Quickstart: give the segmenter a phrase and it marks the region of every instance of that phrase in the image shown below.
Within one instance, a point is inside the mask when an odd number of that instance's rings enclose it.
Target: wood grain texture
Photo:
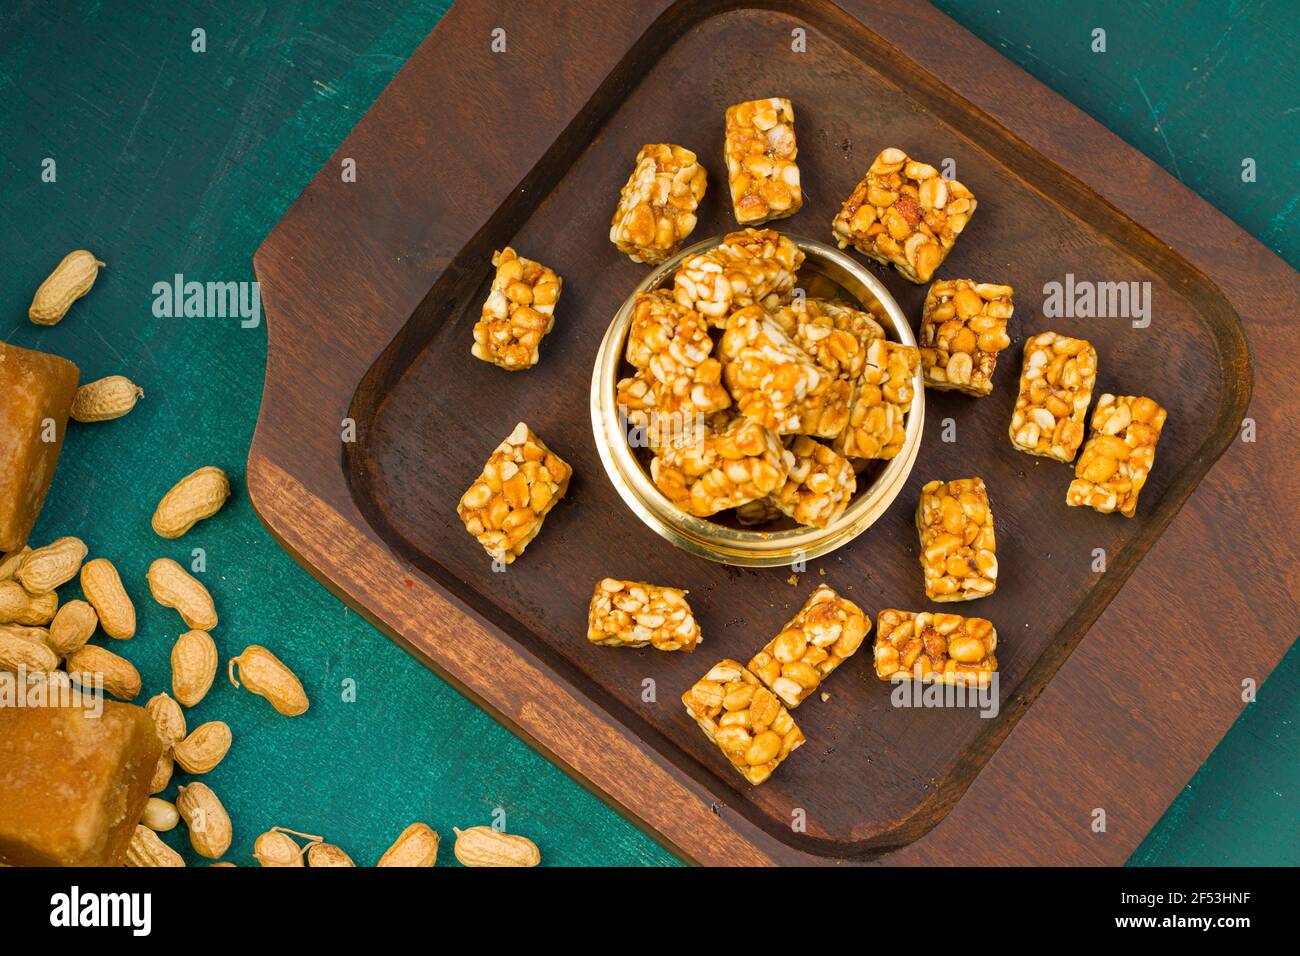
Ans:
[[[452,306],[467,307],[482,278],[481,246],[526,225],[537,198],[554,188],[554,168],[539,162],[549,150],[576,155],[628,85],[617,64],[644,30],[645,22],[612,24],[598,51],[584,59],[556,57],[556,97],[538,103],[538,119],[513,132],[509,162],[490,150],[490,131],[471,127],[456,152],[446,153],[430,122],[410,105],[448,79],[430,49],[484,32],[472,4],[454,9],[394,82],[404,96],[385,95],[340,150],[364,168],[381,168],[400,127],[415,155],[435,152],[454,191],[419,195],[422,213],[411,215],[412,195],[397,176],[380,178],[365,189],[337,189],[337,164],[329,165],[259,252],[256,263],[271,319],[267,393],[248,471],[255,504],[287,546],[360,606],[375,609],[383,627],[422,647],[429,662],[473,688],[485,702],[581,777],[608,791],[608,747],[590,745],[611,727],[599,706],[584,711],[579,736],[556,730],[553,718],[575,693],[554,683],[496,686],[483,675],[493,652],[416,629],[376,581],[361,575],[338,547],[348,529],[375,544],[337,470],[338,424],[374,354],[401,330],[368,382],[393,381],[431,339],[447,299],[419,304],[431,287],[464,293]],[[1143,785],[1125,778],[1124,750],[1092,766],[1087,787],[1078,787],[1078,749],[1090,740],[1114,748],[1118,717],[1129,727],[1147,714],[1157,740],[1169,711],[1155,697],[1134,696],[1149,708],[1114,703],[1168,684],[1170,661],[1148,653],[1150,672],[1126,658],[1141,641],[1108,648],[1084,675],[1107,690],[1067,710],[1096,714],[1087,732],[1055,742],[1049,733],[1063,725],[1038,716],[1082,657],[1119,628],[1149,628],[1161,589],[1186,577],[1177,552],[1159,561],[1174,534],[1203,540],[1204,526],[1188,528],[1186,508],[1122,593],[939,829],[890,859],[1033,858],[1122,860],[1236,712],[1231,685],[1207,697],[1227,655],[1235,666],[1267,670],[1285,647],[1263,636],[1286,631],[1280,624],[1238,647],[1224,636],[1216,663],[1202,675],[1188,664],[1185,698],[1196,700],[1200,727],[1177,721],[1183,747],[1175,756],[1135,770]],[[1128,185],[1164,175],[1081,116],[1043,126],[1043,108],[1060,102],[930,10],[920,17],[889,4],[845,4],[849,10],[1012,130],[1026,145],[999,158],[1021,171],[1039,149],[1139,222],[1155,224],[1168,205],[1096,180],[1097,168],[1118,162]],[[703,862],[734,860],[714,831],[724,830],[774,860],[806,858],[749,818],[725,813],[695,819],[646,795],[700,783],[640,747],[617,770],[624,780],[635,766],[639,783],[631,799],[613,798],[671,843]],[[1173,230],[1161,237],[1211,274],[1254,330],[1257,309],[1294,297],[1294,277],[1259,247],[1245,249],[1259,274],[1276,276],[1277,288],[1234,287],[1193,236]],[[510,93],[537,62],[526,53],[515,60],[471,65],[476,85],[464,93],[469,111]],[[1000,807],[1042,802],[1009,815],[980,812],[984,782],[1012,750],[1020,790],[1003,780],[996,791]],[[448,603],[431,577],[411,573],[405,599],[439,621]],[[790,10],[834,27],[859,29],[829,4],[793,5]],[[1234,229],[1189,195],[1179,207],[1181,220]],[[1095,806],[1114,807],[1119,820],[1102,841],[1092,838],[1087,814]],[[1145,611],[1105,625],[1138,586],[1150,589]],[[323,506],[311,524],[289,519],[290,503],[308,493]],[[941,837],[967,806],[972,842]],[[405,575],[390,553],[378,547],[366,568]],[[329,316],[331,337],[304,335],[305,318]],[[670,38],[686,5],[677,5],[658,26]],[[651,52],[671,56],[670,44],[653,34]],[[1050,736],[1017,745],[1028,729]],[[1294,593],[1279,621],[1294,621]],[[1219,541],[1231,559],[1242,542]],[[1074,813],[1074,797],[1090,804],[1081,818]],[[1157,266],[1163,253],[1153,244],[1145,249]],[[373,226],[367,234],[347,226],[364,220]],[[460,62],[477,54],[466,40]],[[554,674],[554,661],[531,663]],[[558,36],[577,24],[560,23]]]

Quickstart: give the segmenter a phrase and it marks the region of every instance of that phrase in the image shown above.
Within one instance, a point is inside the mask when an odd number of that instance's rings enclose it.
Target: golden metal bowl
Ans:
[[[616,384],[623,373],[625,347],[635,295],[664,286],[684,258],[721,244],[722,236],[698,243],[657,266],[625,301],[611,323],[602,342],[593,371],[590,402],[594,438],[607,473],[622,498],[640,520],[677,547],[708,560],[737,566],[760,567],[784,566],[821,556],[845,545],[869,528],[889,507],[905,483],[917,457],[924,421],[924,392],[922,374],[918,367],[902,451],[888,462],[873,462],[858,476],[859,488],[844,513],[826,529],[801,526],[772,530],[744,529],[693,516],[671,504],[656,486],[629,446],[617,407]],[[910,325],[899,306],[877,278],[844,253],[818,241],[790,236],[807,257],[798,274],[798,286],[811,296],[837,294],[872,312],[891,340],[916,345]]]

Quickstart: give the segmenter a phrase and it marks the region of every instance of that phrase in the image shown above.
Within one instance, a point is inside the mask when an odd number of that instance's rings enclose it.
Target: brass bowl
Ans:
[[[777,567],[815,558],[844,546],[869,528],[886,511],[904,485],[917,457],[924,421],[924,391],[921,370],[917,370],[903,448],[893,460],[872,463],[858,476],[859,487],[845,512],[826,529],[800,526],[774,530],[757,530],[733,527],[689,514],[672,504],[659,490],[626,441],[617,407],[616,384],[624,372],[624,353],[635,295],[662,287],[686,257],[719,245],[721,236],[694,245],[654,268],[620,307],[602,341],[593,372],[590,401],[594,438],[609,478],[629,508],[649,527],[680,549],[715,562],[745,567]],[[909,345],[916,345],[909,321],[878,278],[845,254],[819,241],[789,236],[807,256],[798,274],[798,285],[811,296],[824,295],[826,284],[867,311],[872,311],[890,339]]]

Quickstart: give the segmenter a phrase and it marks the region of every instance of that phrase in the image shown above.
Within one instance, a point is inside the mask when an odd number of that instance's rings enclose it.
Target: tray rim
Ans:
[[[284,512],[285,505],[281,495],[277,494],[275,483],[285,478],[293,478],[279,468],[265,452],[267,448],[266,433],[264,428],[266,415],[266,406],[263,405],[263,415],[259,418],[258,429],[250,455],[249,472],[249,484],[256,508],[281,543],[311,569],[315,574],[319,571],[311,554],[307,552],[311,549],[301,549],[294,544],[301,542],[291,541],[288,535],[280,535],[278,523],[288,517]],[[931,10],[926,14],[934,20],[931,26],[954,32],[964,41],[967,47],[977,47],[985,56],[994,58],[1000,61],[1000,57],[993,51],[985,47],[958,28],[936,11]],[[291,219],[294,210],[290,210],[281,224],[258,252],[255,262],[261,278],[265,266],[269,263],[272,256],[272,250],[279,235],[282,239],[285,231],[285,222]],[[897,4],[884,2],[876,3],[858,3],[852,4],[860,10],[870,8],[876,11],[883,11],[887,14],[899,12]],[[1099,131],[1103,138],[1109,137],[1113,139],[1112,135],[1107,133],[1090,120],[1088,120],[1072,107],[1066,108],[1074,111],[1073,119],[1081,120],[1095,128],[1088,131],[1096,135]],[[1036,82],[1025,76],[1013,67],[1006,67],[1015,71],[1021,82],[1037,86]],[[380,621],[380,627],[393,636],[396,629],[387,621]],[[441,28],[441,24],[439,29],[434,31],[429,40],[425,40],[425,47],[430,46],[433,41],[438,39]],[[268,389],[271,384],[271,379],[274,372],[274,363],[268,360]],[[1045,95],[1050,98],[1055,98],[1055,94],[1051,94],[1041,87],[1034,91],[1040,96]],[[879,23],[873,21],[869,28],[874,32],[882,35]],[[1130,147],[1121,144],[1117,147],[1113,144],[1119,141],[1115,140],[1110,146],[1124,151],[1133,152]],[[737,831],[743,828],[736,825],[735,821],[727,821],[726,825]],[[1078,175],[1077,171],[1073,171],[1066,166],[1067,170],[1087,184],[1087,178]],[[516,731],[523,729],[523,735],[527,738],[533,737],[525,728],[521,728],[516,724]],[[345,590],[345,586],[341,583],[330,589],[335,590]],[[268,323],[273,333],[278,322],[273,323],[269,319]],[[666,837],[671,841],[673,836],[668,833],[663,833],[661,828],[661,835]],[[1196,260],[1188,256],[1183,257],[1196,266]],[[616,55],[619,59],[627,52],[625,48]],[[543,749],[549,752],[550,748],[545,746],[544,742],[534,741],[541,744]],[[465,6],[473,8],[481,5],[472,2]],[[666,7],[666,3],[658,3],[657,8],[662,9]],[[1225,290],[1224,294],[1230,303],[1234,302]],[[637,813],[637,809],[633,807],[626,807],[630,812]],[[497,713],[501,708],[493,706],[492,710]],[[1201,200],[1195,198],[1194,202],[1204,204]],[[1206,475],[1202,484],[1209,479],[1210,475]],[[358,134],[354,132],[353,137],[349,137],[349,141]],[[1150,163],[1143,158],[1141,163]],[[439,667],[440,672],[444,672],[445,668]],[[387,348],[388,343],[384,343],[383,348]],[[389,563],[394,563],[390,556]],[[1044,154],[1049,160],[1053,158]],[[301,199],[297,205],[303,204]],[[1059,161],[1056,165],[1063,165]],[[779,852],[773,856],[780,856]],[[957,94],[962,95],[959,89]],[[1214,468],[1221,467],[1215,464]],[[422,659],[426,655],[421,654]],[[1253,240],[1246,240],[1253,243]]]

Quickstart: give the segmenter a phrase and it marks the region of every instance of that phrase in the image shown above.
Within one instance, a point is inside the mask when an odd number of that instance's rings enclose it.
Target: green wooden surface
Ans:
[[[260,397],[266,347],[265,328],[243,329],[235,319],[155,319],[152,286],[178,273],[202,281],[252,281],[251,252],[446,9],[445,0],[283,0],[270,4],[83,2],[8,3],[0,14],[0,240],[0,333],[6,341],[63,354],[81,365],[84,380],[124,372],[146,389],[146,398],[126,420],[73,428],[35,539],[75,533],[118,564],[140,611],[139,634],[129,643],[110,642],[141,669],[148,695],[168,688],[168,652],[180,620],[149,601],[142,575],[152,559],[165,554],[186,562],[201,547],[222,620],[214,635],[225,657],[254,642],[270,645],[301,674],[314,700],[308,715],[289,721],[221,679],[189,720],[225,719],[236,734],[232,753],[207,780],[227,803],[237,826],[230,860],[248,864],[255,834],[275,824],[326,835],[369,864],[410,820],[423,819],[450,837],[451,827],[487,823],[500,807],[510,829],[534,836],[551,864],[670,865],[672,857],[353,614],[279,550],[253,514],[243,488],[243,467]],[[962,3],[946,1],[941,8],[1158,161],[1295,265],[1300,256],[1296,214],[1296,31],[1285,3]],[[1294,650],[1135,855],[1133,863],[1300,863],[1295,793],[1299,777],[1300,655]],[[163,542],[148,529],[151,506],[174,480],[200,464],[219,464],[234,478],[235,495],[222,513],[179,541]],[[24,318],[31,292],[64,251],[84,245],[109,263],[93,292],[55,329],[38,329]],[[1089,51],[1090,31],[1099,25],[1109,33],[1106,55]],[[1259,182],[1240,182],[1242,157],[1257,159]],[[207,31],[207,53],[190,51],[194,28]],[[57,162],[57,182],[40,181],[45,158]],[[356,702],[344,700],[345,682],[356,682]]]

